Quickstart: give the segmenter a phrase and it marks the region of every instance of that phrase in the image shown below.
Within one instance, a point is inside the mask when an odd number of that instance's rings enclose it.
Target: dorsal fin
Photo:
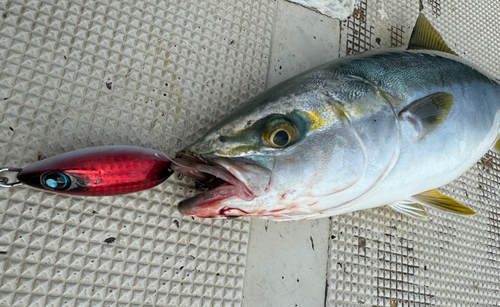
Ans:
[[[424,15],[420,14],[418,18],[412,33],[409,43],[408,49],[423,49],[439,51],[444,52],[455,55],[457,54],[449,48],[441,36],[430,23]]]

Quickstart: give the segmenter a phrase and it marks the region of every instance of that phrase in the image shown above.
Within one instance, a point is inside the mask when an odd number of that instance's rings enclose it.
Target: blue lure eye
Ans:
[[[41,176],[41,183],[45,188],[53,190],[64,190],[70,187],[70,181],[67,175],[57,172],[48,172],[50,173],[46,173]]]

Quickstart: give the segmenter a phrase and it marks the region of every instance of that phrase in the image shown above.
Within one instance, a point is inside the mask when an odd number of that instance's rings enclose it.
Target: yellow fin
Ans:
[[[441,36],[430,23],[424,15],[420,14],[418,18],[412,33],[409,43],[408,49],[421,49],[434,50],[444,52],[455,55],[458,55],[449,48]]]
[[[403,109],[399,114],[400,118],[404,120],[408,120],[413,126],[418,133],[420,139],[423,137],[439,128],[445,121],[454,103],[454,97],[452,94],[444,92],[437,92],[412,102]]]
[[[496,140],[491,149],[492,150],[497,153],[500,153],[500,135],[499,135]]]
[[[403,201],[395,203],[389,205],[392,209],[402,214],[412,218],[423,219],[427,218],[429,216],[428,215],[424,207],[420,204],[415,203],[412,201]]]
[[[452,198],[441,194],[437,189],[432,190],[415,195],[412,198],[424,205],[426,205],[439,210],[461,215],[474,215],[477,213],[468,207],[461,204]]]

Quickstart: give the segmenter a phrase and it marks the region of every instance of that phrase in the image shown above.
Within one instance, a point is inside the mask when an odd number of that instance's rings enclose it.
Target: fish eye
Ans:
[[[70,180],[67,175],[64,174],[59,172],[49,172],[44,174],[41,177],[41,182],[42,186],[48,189],[53,190],[64,190],[70,187]]]
[[[283,147],[287,145],[288,144],[290,140],[290,136],[286,130],[281,129],[276,131],[272,134],[272,140],[273,144],[279,147]]]
[[[264,144],[270,147],[278,148],[282,148],[290,144],[298,139],[299,133],[296,127],[290,123],[290,121],[283,119],[280,119],[271,121],[267,124],[262,136]]]

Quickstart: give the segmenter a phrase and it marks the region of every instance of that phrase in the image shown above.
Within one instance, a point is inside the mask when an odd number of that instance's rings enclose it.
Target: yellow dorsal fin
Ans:
[[[421,49],[434,50],[449,53],[454,55],[458,55],[450,49],[445,42],[441,36],[430,23],[424,15],[420,14],[418,18],[412,33],[409,43],[408,49]]]
[[[420,203],[434,208],[439,210],[461,215],[476,215],[475,211],[466,206],[462,205],[452,198],[441,194],[437,189],[432,190],[415,195],[412,198]]]

